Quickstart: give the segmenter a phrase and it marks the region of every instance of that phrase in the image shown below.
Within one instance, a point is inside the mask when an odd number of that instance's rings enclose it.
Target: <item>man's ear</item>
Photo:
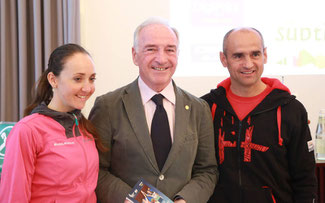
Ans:
[[[219,53],[220,57],[220,60],[223,66],[225,67],[229,66],[227,64],[227,60],[226,55],[222,52]]]
[[[49,72],[47,76],[47,79],[50,84],[52,87],[52,88],[56,88],[57,86],[57,82],[58,84],[57,79],[57,77],[52,73],[54,72]]]
[[[138,65],[137,53],[134,47],[132,47],[132,56],[133,62],[137,67]]]
[[[268,63],[267,62],[267,49],[266,46],[263,50],[264,60],[264,64]]]

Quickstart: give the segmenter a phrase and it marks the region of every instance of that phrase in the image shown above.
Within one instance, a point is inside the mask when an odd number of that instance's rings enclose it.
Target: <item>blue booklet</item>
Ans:
[[[135,203],[173,203],[173,201],[171,200],[165,195],[156,188],[141,178],[136,184],[126,198],[127,199],[132,202]]]

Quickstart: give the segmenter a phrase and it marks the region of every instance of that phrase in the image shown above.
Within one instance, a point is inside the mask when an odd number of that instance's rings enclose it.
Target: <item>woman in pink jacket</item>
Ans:
[[[25,110],[25,117],[16,124],[8,136],[0,186],[0,203],[6,203],[17,202],[21,203],[28,202],[61,202],[83,202],[87,203],[96,202],[95,190],[97,182],[99,166],[98,153],[96,147],[102,148],[95,130],[91,123],[83,116],[80,110],[84,107],[85,103],[95,90],[95,71],[93,61],[86,50],[75,44],[66,44],[55,49],[49,58],[48,67],[39,80],[34,101]]]

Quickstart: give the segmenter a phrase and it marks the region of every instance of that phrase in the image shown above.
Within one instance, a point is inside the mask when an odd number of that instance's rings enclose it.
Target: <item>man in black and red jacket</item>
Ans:
[[[219,181],[209,202],[246,203],[262,203],[266,202],[289,203],[311,203],[315,202],[317,184],[315,174],[315,163],[312,140],[308,124],[307,112],[304,107],[279,80],[261,77],[267,58],[267,53],[261,33],[253,28],[241,28],[231,30],[225,35],[223,43],[223,52],[219,52],[222,65],[227,68],[230,74],[229,78],[221,82],[218,87],[202,97],[209,103],[214,121],[216,155],[220,171]]]

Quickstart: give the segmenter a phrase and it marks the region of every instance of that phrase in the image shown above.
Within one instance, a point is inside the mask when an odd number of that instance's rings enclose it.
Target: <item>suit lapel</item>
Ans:
[[[174,141],[170,152],[164,166],[161,172],[165,172],[172,164],[176,157],[178,157],[180,150],[184,147],[184,143],[186,136],[186,131],[189,118],[191,109],[191,102],[184,97],[184,95],[182,91],[173,83],[175,91],[176,98],[175,117],[175,118]]]
[[[122,98],[129,120],[142,149],[143,149],[145,154],[154,168],[159,172],[159,169],[157,165],[151,140],[145,116],[144,108],[143,106],[141,97],[138,85],[138,80],[135,80],[134,82],[130,84]]]

